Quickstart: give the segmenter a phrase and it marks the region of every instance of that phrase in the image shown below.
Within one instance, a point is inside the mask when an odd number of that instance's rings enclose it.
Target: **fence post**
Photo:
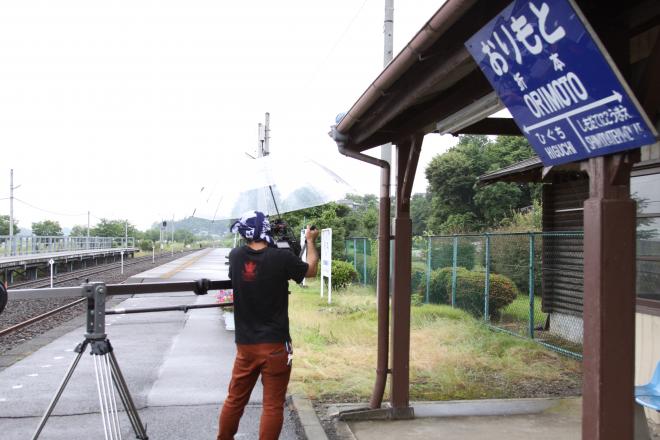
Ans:
[[[455,307],[456,301],[457,274],[457,267],[458,245],[458,237],[454,235],[453,240],[453,253],[452,276],[452,294],[451,301],[452,307]]]
[[[486,241],[485,246],[485,276],[484,299],[484,320],[489,323],[489,296],[490,274],[490,257],[491,237],[489,233],[486,233],[485,236]]]
[[[364,238],[363,241],[363,285],[365,285],[366,287],[367,281],[367,238]]]
[[[427,262],[426,279],[425,302],[428,304],[430,300],[429,296],[430,290],[430,282],[431,268],[432,238],[431,236],[428,236]]]
[[[529,337],[534,340],[534,283],[534,269],[535,246],[535,237],[534,233],[529,233]]]

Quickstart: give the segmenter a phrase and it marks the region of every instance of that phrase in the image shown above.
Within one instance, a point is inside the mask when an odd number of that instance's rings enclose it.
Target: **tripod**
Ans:
[[[36,440],[39,436],[73,374],[84,352],[89,347],[93,358],[97,389],[100,404],[105,440],[122,440],[116,397],[113,387],[116,389],[137,438],[143,440],[148,440],[145,426],[143,425],[118,364],[111,345],[105,334],[105,298],[107,290],[104,283],[92,283],[82,285],[83,295],[87,297],[87,332],[83,341],[75,349],[77,355],[70,366],[56,393],[51,401],[32,438]]]

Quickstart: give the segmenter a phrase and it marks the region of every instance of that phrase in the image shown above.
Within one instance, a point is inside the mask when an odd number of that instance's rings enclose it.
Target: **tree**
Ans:
[[[410,208],[411,208],[412,232],[414,236],[420,236],[424,234],[424,232],[428,231],[428,227],[427,222],[432,213],[431,198],[429,194],[425,193],[417,193],[412,196]]]
[[[135,236],[138,232],[134,225],[130,224],[127,220],[111,220],[102,218],[98,224],[91,230],[91,235],[99,237],[123,237],[125,233],[126,224],[128,224],[128,236]]]
[[[445,153],[432,159],[426,169],[426,174],[429,184],[432,211],[427,218],[429,230],[439,233],[455,233],[476,231],[496,226],[518,209],[529,206],[540,197],[538,185],[498,183],[482,187],[476,185],[479,176],[532,156],[534,152],[524,138],[518,137],[501,136],[492,141],[485,136],[461,136],[457,145]]]
[[[9,215],[0,215],[0,235],[9,235]],[[18,234],[20,232],[20,228],[18,227],[18,223],[16,219],[14,219],[13,226],[13,230],[14,234]]]
[[[82,225],[74,225],[69,234],[70,237],[86,237],[87,235],[87,227]],[[91,230],[90,233],[91,235]]]
[[[62,236],[63,234],[62,229],[59,222],[50,220],[45,220],[41,222],[33,222],[31,226],[32,228],[32,233],[37,236]]]

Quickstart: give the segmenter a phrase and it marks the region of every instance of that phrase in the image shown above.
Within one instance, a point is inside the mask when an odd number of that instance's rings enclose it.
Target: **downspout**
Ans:
[[[345,145],[348,138],[337,131],[336,127],[332,127],[331,137],[337,142],[339,152],[346,156],[381,167],[379,212],[378,253],[378,273],[377,296],[378,332],[376,378],[369,405],[371,409],[377,409],[381,407],[389,370],[389,284],[390,272],[389,274],[391,224],[390,217],[390,176],[391,170],[389,162],[364,154],[348,150]]]

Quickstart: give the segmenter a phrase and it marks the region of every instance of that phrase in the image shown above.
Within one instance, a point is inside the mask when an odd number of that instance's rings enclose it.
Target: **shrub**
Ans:
[[[505,276],[514,282],[519,290],[525,292],[529,292],[529,236],[525,235],[516,235],[512,236],[494,236],[491,240],[491,273],[497,273]],[[538,238],[535,243],[535,257],[534,288],[536,294],[540,294],[542,287],[542,279],[541,260],[542,252],[541,247],[542,241]],[[561,239],[561,237],[549,237],[545,240],[554,240]]]
[[[347,287],[350,284],[358,280],[358,275],[352,264],[344,261],[338,260],[332,260],[332,266],[331,270],[332,280],[332,284],[333,288],[340,289]]]
[[[458,268],[456,279],[456,307],[464,310],[478,317],[483,316],[485,276],[484,272],[469,271],[463,268]],[[515,283],[504,275],[490,274],[489,303],[489,313],[491,318],[498,317],[501,309],[512,303],[519,293]],[[452,280],[452,268],[444,268],[433,271],[431,278],[429,297],[431,302],[442,304],[451,304]]]
[[[431,266],[432,270],[447,267],[451,267],[453,264],[453,241],[445,241],[439,244],[432,243],[431,256]],[[473,269],[475,264],[475,248],[472,243],[459,240],[457,248],[457,267],[463,267],[469,270]]]
[[[413,263],[411,270],[411,293],[419,293],[425,288],[426,284],[426,269],[423,264],[419,264]]]
[[[433,270],[431,274],[429,289],[429,302],[439,304],[451,304],[451,289],[452,267],[445,267],[445,268]],[[466,271],[462,268],[459,268],[458,271]]]
[[[140,240],[138,245],[141,250],[144,251],[151,251],[152,249],[153,243],[151,240],[143,239],[144,240]]]

